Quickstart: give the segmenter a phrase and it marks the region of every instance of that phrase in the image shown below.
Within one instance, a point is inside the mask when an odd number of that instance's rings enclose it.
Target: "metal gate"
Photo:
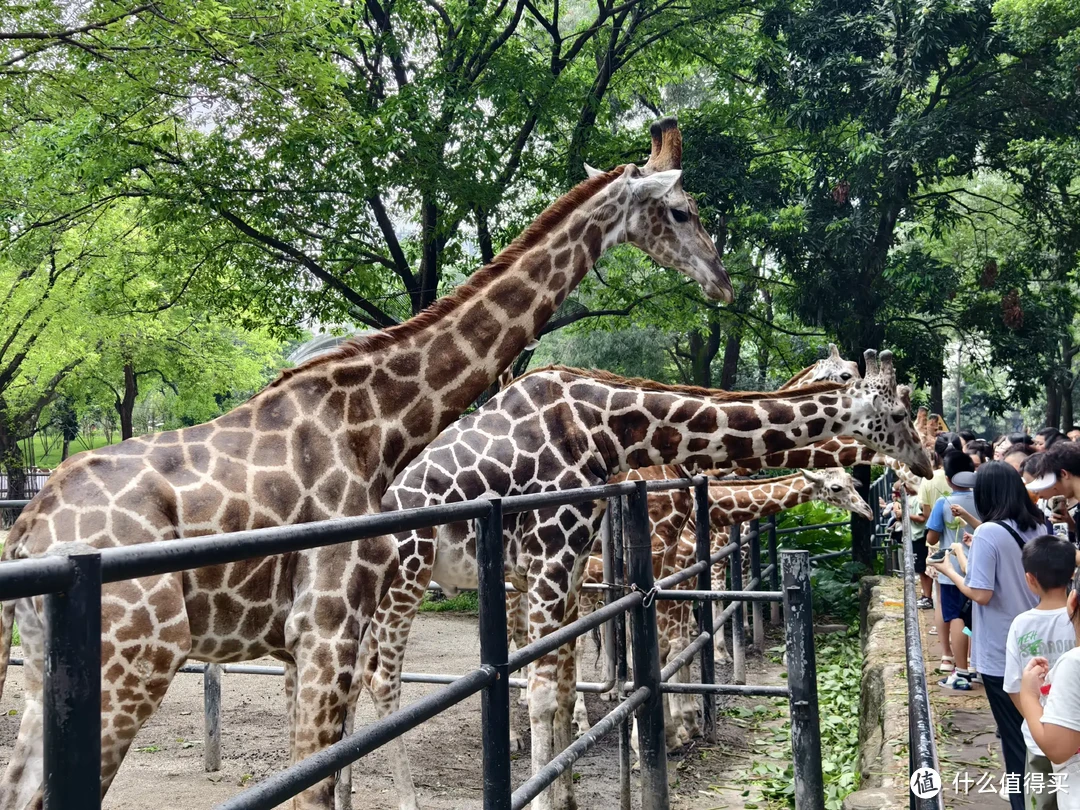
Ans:
[[[778,551],[775,517],[767,523],[769,566],[761,568],[761,527],[754,521],[746,534],[734,525],[728,546],[710,554],[708,478],[701,476],[674,481],[634,482],[500,499],[485,499],[343,519],[84,552],[0,564],[0,601],[45,594],[44,785],[46,808],[100,808],[100,621],[102,584],[359,540],[373,536],[467,520],[477,521],[481,666],[320,752],[274,774],[219,806],[230,810],[272,808],[474,694],[481,692],[484,810],[521,809],[612,730],[619,732],[622,809],[630,806],[629,718],[638,714],[641,810],[666,810],[669,804],[662,694],[691,693],[702,695],[705,736],[715,738],[715,696],[735,694],[789,698],[797,810],[824,810],[810,581],[811,559],[807,551]],[[612,514],[612,568],[607,605],[510,655],[507,643],[502,528],[504,515],[606,498]],[[616,680],[621,702],[582,736],[514,791],[510,778],[510,674],[606,622],[612,622],[616,653]],[[654,583],[646,493],[674,489],[694,489],[696,505],[697,563]],[[754,606],[754,634],[760,644],[763,603],[783,604],[788,677],[786,686],[745,685],[744,605]],[[701,601],[698,637],[661,672],[656,623],[656,599]],[[731,601],[721,618],[732,619],[734,683],[715,683],[712,600]],[[730,556],[731,591],[711,590],[711,567]],[[668,683],[675,673],[699,655],[702,683]],[[742,583],[742,544],[750,546],[751,582]],[[217,667],[209,667],[208,702],[212,702]],[[676,585],[696,577],[697,590],[672,590]],[[25,502],[0,502],[0,508],[24,506]],[[630,644],[626,634],[625,615],[631,618]]]

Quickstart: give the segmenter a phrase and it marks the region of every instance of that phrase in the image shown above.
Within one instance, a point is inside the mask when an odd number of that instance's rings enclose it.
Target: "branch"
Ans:
[[[56,32],[6,32],[0,31],[0,40],[32,40],[61,39],[76,34],[84,33],[92,30],[104,28],[126,17],[136,15],[151,8],[151,4],[145,4],[103,21],[92,23],[79,27]]]
[[[387,328],[398,323],[323,267],[308,255],[289,244],[268,234],[261,232],[228,210],[215,205],[214,209],[227,221],[246,235],[267,245],[296,260],[321,281],[341,294],[354,307],[354,315],[365,324],[378,328]]]

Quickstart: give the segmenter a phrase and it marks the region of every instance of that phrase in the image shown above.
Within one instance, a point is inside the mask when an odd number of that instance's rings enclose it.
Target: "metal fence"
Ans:
[[[917,604],[918,589],[908,497],[905,493],[902,497],[903,542],[904,616],[908,694],[909,740],[909,776],[929,768],[941,776],[931,710]],[[923,799],[916,795],[917,783],[909,792],[909,810],[942,810],[944,791],[939,789],[935,796]]]
[[[703,734],[715,740],[717,694],[788,697],[791,720],[796,809],[824,810],[810,581],[811,558],[806,551],[778,551],[778,536],[795,532],[776,528],[775,516],[767,521],[768,566],[762,568],[761,525],[732,526],[729,545],[711,554],[708,479],[701,476],[676,481],[632,482],[567,491],[473,501],[307,524],[272,528],[39,558],[0,565],[0,602],[44,593],[45,615],[44,767],[46,808],[99,808],[100,748],[100,666],[100,621],[101,587],[106,583],[359,540],[385,534],[467,520],[476,520],[479,585],[480,667],[461,676],[409,674],[402,680],[446,685],[316,754],[273,775],[219,806],[231,810],[275,807],[470,696],[481,692],[484,810],[520,810],[608,733],[618,730],[622,781],[620,807],[630,809],[629,717],[638,713],[642,810],[668,808],[667,760],[661,700],[664,693],[700,694],[703,704]],[[607,498],[610,513],[612,572],[607,605],[510,655],[507,642],[502,528],[504,515]],[[510,674],[609,621],[616,650],[616,687],[622,701],[592,728],[514,791],[510,782]],[[654,583],[647,491],[693,489],[696,498],[697,562]],[[754,643],[763,647],[763,603],[771,603],[771,622],[779,623],[779,604],[784,605],[788,677],[786,686],[745,685],[744,605],[752,605]],[[655,602],[660,599],[701,601],[697,638],[661,671],[658,648]],[[186,671],[203,671],[206,679],[207,765],[220,753],[218,710],[221,672],[280,674],[280,668],[241,665],[189,666]],[[730,601],[720,620],[731,623],[735,683],[715,683],[713,614],[707,607],[714,600]],[[711,589],[711,566],[730,558],[731,591]],[[668,683],[696,655],[699,659],[702,683]],[[743,544],[750,553],[750,583],[742,583]],[[696,590],[674,589],[696,577]],[[0,508],[22,506],[25,502],[0,502]],[[628,613],[632,623],[628,645],[625,620]]]

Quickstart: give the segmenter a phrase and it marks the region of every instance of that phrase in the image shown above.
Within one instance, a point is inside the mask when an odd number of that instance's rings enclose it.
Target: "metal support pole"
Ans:
[[[476,520],[480,643],[481,664],[495,668],[496,678],[481,692],[481,714],[484,786],[483,810],[510,810],[512,798],[510,736],[509,732],[510,706],[506,605],[506,595],[504,587],[502,503],[500,499],[492,499],[489,514]]]
[[[732,679],[735,684],[746,684],[745,647],[745,608],[743,602],[735,602],[735,609],[732,619],[732,645],[733,675]],[[730,528],[730,540],[735,546],[732,554],[729,558],[729,567],[732,591],[739,591],[743,590],[741,524],[735,523]]]
[[[756,589],[761,590],[761,551],[760,534],[761,528],[759,519],[750,520],[751,541],[750,546],[750,560],[751,580],[758,583]],[[764,638],[763,605],[759,602],[753,602],[752,609],[753,644],[758,653],[764,653]]]
[[[769,516],[767,523],[768,529],[768,550],[771,567],[769,578],[769,588],[773,591],[779,591],[780,571],[780,566],[777,549],[777,519],[775,514]],[[770,607],[770,624],[774,626],[780,626],[780,605],[774,602]]]
[[[613,545],[614,532],[612,526],[613,515],[610,507],[606,510],[601,526],[603,580],[606,585],[615,582],[615,561]],[[614,632],[616,617],[612,619],[600,628],[602,652],[605,660],[604,681],[614,682],[616,677],[617,661],[617,656],[614,643]],[[624,594],[615,594],[609,590],[603,596],[604,604],[608,603]],[[577,643],[585,643],[584,636]]]
[[[221,666],[217,664],[208,664],[203,674],[204,678],[203,688],[204,694],[204,771],[213,772],[220,770],[221,758],[221,683],[222,672]]]
[[[637,590],[646,594],[645,599],[632,610],[632,650],[635,686],[650,689],[649,697],[638,711],[638,736],[641,771],[641,810],[666,810],[669,806],[666,741],[665,736],[663,698],[660,689],[661,677],[655,603],[653,597],[653,576],[651,544],[648,516],[646,482],[638,481],[632,494],[627,496],[628,514],[627,522],[630,581]]]
[[[810,575],[810,556],[808,551],[786,551],[781,554],[783,574],[786,649],[794,772],[796,810],[824,810],[824,800],[819,721]]]
[[[68,556],[73,573],[73,581],[65,592],[45,594],[43,721],[44,810],[100,809],[101,774],[101,560],[99,554],[82,552]]]
[[[617,598],[625,594],[624,530],[625,502],[624,497],[615,497],[608,500],[608,509],[612,534],[612,551],[614,563],[614,583],[618,586],[613,596]],[[631,764],[630,723],[624,718],[618,726],[620,793],[620,810],[631,810]],[[614,620],[613,638],[616,656],[616,695],[622,697],[623,687],[628,681],[627,643],[626,634],[626,613],[620,613]]]
[[[709,488],[708,479],[700,475],[695,480],[694,492],[695,502],[696,556],[698,561],[708,561],[711,555],[711,538]],[[716,739],[716,704],[714,695],[702,693],[703,715],[703,734],[706,741],[713,743]],[[706,684],[715,684],[715,639],[711,639],[701,648],[700,657],[701,681]],[[713,607],[711,603],[702,602],[698,612],[698,624],[699,632],[713,634]],[[711,590],[711,567],[706,566],[698,575],[698,589],[705,591]]]

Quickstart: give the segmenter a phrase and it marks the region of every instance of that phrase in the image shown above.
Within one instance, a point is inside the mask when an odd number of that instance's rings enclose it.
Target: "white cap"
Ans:
[[[1041,492],[1051,488],[1057,484],[1058,479],[1056,473],[1052,472],[1048,472],[1026,484],[1027,489],[1032,492]]]

